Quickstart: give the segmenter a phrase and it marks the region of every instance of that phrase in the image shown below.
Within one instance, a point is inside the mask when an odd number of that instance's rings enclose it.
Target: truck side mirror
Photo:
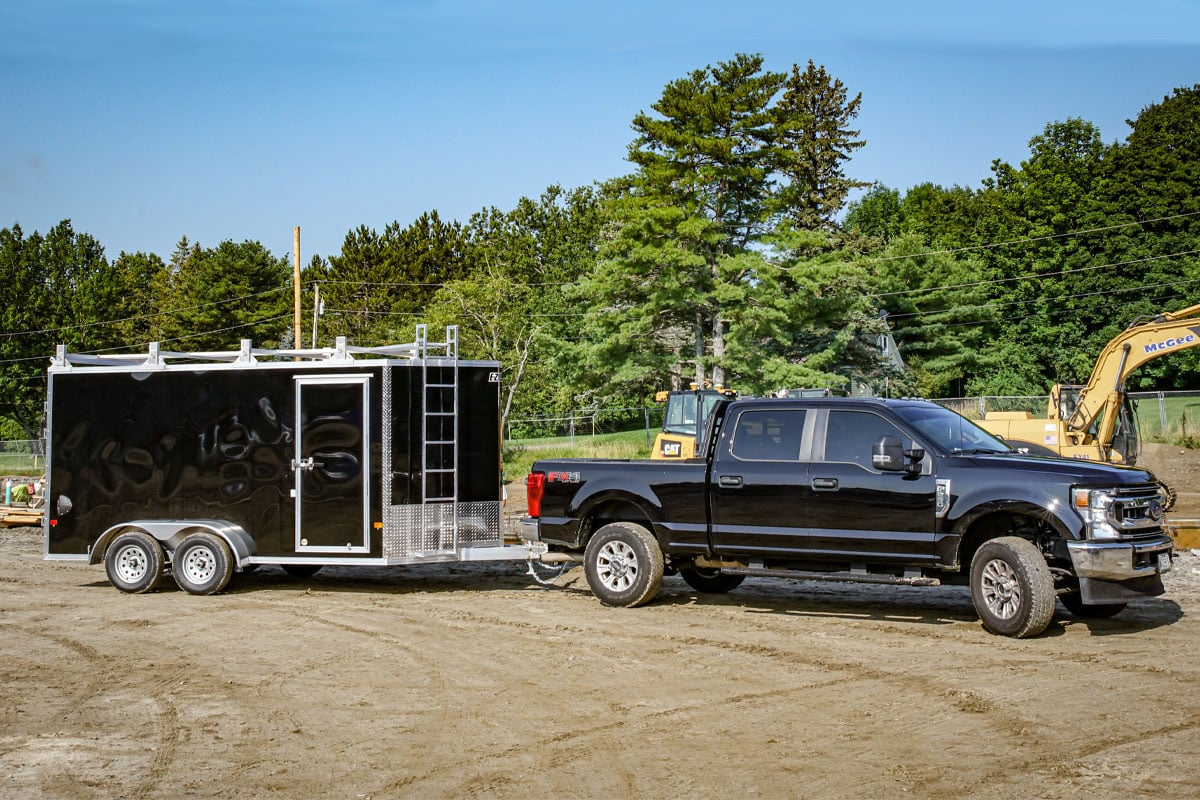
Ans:
[[[900,437],[890,434],[881,437],[873,446],[872,459],[872,465],[877,469],[884,471],[904,471],[906,463],[905,455]]]
[[[925,457],[925,453],[924,449],[918,448],[914,448],[904,452],[905,456],[908,460],[906,467],[909,472],[915,475],[920,474],[921,470],[921,463]]]

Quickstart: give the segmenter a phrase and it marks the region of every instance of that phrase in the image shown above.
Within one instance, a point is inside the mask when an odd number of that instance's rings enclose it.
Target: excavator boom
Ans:
[[[1067,418],[1067,435],[1078,443],[1099,419],[1096,437],[1102,446],[1107,446],[1112,440],[1120,406],[1124,399],[1124,384],[1130,373],[1145,363],[1161,356],[1200,345],[1200,303],[1181,310],[1137,319],[1105,346],[1098,358],[1087,384],[1079,391],[1077,406]]]

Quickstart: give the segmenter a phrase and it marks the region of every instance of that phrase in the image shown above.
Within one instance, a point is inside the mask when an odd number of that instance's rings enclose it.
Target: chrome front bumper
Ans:
[[[1170,571],[1172,559],[1173,541],[1165,532],[1158,538],[1133,542],[1123,541],[1071,541],[1067,544],[1077,577],[1113,581],[1125,581],[1148,577]]]

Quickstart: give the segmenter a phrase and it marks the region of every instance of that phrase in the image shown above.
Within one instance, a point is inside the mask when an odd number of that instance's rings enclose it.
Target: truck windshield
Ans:
[[[994,436],[960,415],[946,408],[931,403],[927,405],[908,405],[897,407],[896,412],[921,434],[927,443],[935,446],[946,453],[998,453],[1011,452],[1012,448]]]

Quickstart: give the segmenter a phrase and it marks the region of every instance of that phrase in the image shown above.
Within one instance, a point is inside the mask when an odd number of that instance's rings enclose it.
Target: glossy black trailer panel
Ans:
[[[46,557],[88,558],[106,531],[141,520],[220,520],[244,530],[251,542],[248,562],[291,562],[300,557],[322,563],[345,563],[349,560],[402,563],[503,545],[499,528],[500,458],[498,364],[483,362],[346,359],[342,361],[282,361],[249,365],[205,364],[164,369],[117,366],[51,369],[48,379]]]

